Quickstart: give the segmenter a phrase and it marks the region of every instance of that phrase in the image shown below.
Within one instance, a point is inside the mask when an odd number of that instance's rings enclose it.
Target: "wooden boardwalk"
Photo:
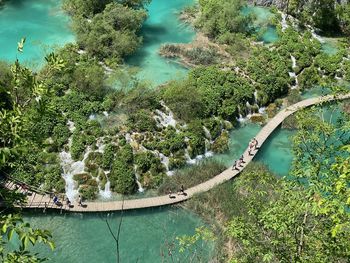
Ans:
[[[58,206],[53,203],[52,196],[45,194],[33,193],[29,196],[26,204],[22,208],[43,208],[64,210],[74,212],[97,212],[116,211],[163,206],[178,203],[186,200],[192,197],[196,194],[207,191],[231,179],[236,176],[252,161],[258,150],[254,150],[250,156],[248,153],[248,147],[244,153],[244,163],[239,171],[229,168],[211,179],[200,184],[185,190],[187,196],[174,194],[174,198],[171,198],[167,195],[154,197],[120,201],[98,202],[85,202],[83,207],[80,206],[75,202],[69,207],[65,204]],[[324,102],[336,100],[342,100],[350,98],[350,93],[337,96],[327,96],[303,100],[282,110],[266,124],[256,136],[260,147],[273,132],[286,118],[300,109]],[[15,184],[11,185],[9,181],[7,187],[11,189],[15,186]]]

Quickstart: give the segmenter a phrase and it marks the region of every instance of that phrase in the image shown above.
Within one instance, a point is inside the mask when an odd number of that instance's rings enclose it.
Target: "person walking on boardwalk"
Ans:
[[[54,204],[58,205],[59,200],[57,196],[55,195],[54,194],[53,200]]]
[[[232,170],[236,170],[239,171],[239,168],[237,166],[237,160],[236,160],[233,165],[232,168]]]
[[[240,162],[244,164],[245,163],[246,163],[244,160],[244,156],[242,154],[240,158],[239,157]]]
[[[181,184],[180,190],[180,194],[185,195],[184,188],[183,184],[182,186]]]
[[[253,139],[254,147],[255,151],[258,147],[258,141],[255,137]]]
[[[81,195],[79,195],[78,200],[78,206],[82,206],[82,199]]]
[[[249,155],[252,155],[252,151],[254,147],[254,144],[252,139],[249,143],[248,152]]]
[[[71,204],[71,202],[67,196],[66,200],[66,204],[69,208]]]

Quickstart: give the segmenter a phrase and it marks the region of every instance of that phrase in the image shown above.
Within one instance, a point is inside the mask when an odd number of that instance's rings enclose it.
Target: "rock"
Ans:
[[[265,117],[261,114],[253,114],[252,116],[251,114],[250,120],[254,123],[264,123],[265,121]]]

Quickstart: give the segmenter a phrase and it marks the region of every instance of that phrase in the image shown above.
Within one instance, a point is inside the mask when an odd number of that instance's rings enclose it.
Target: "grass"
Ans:
[[[173,192],[178,192],[182,184],[186,190],[187,189],[210,179],[219,174],[227,168],[221,163],[215,160],[205,160],[197,164],[177,171],[176,171],[174,175],[166,178],[158,190],[159,194],[167,194],[170,190]]]

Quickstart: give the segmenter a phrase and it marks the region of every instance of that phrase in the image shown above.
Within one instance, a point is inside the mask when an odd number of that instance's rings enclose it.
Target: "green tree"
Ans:
[[[209,37],[216,38],[222,35],[229,33],[245,33],[249,31],[249,27],[250,17],[242,15],[241,10],[244,4],[244,2],[240,0],[199,0],[200,10],[200,16],[197,22],[197,26],[201,28]]]

